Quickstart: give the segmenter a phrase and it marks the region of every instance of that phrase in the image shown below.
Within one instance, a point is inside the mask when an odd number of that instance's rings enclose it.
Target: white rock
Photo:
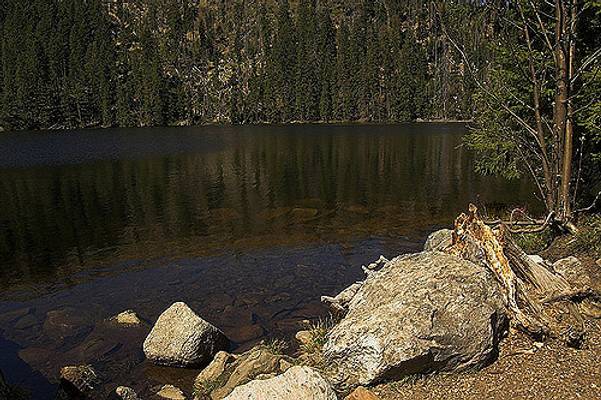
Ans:
[[[289,369],[284,373],[273,378],[262,380],[254,380],[244,385],[236,387],[232,393],[227,396],[224,400],[336,400],[337,396],[329,383],[317,372],[311,368],[295,366]]]
[[[439,252],[424,252],[418,254],[399,257],[391,261],[381,270],[369,277],[348,305],[348,313],[327,335],[324,350],[326,365],[331,366],[330,377],[333,383],[341,389],[395,379],[414,374],[481,367],[493,359],[507,322],[505,314],[503,298],[497,281],[487,269],[454,256]]]

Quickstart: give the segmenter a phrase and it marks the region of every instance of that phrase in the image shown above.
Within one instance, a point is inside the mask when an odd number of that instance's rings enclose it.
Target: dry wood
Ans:
[[[516,327],[538,339],[550,336],[564,336],[569,343],[580,343],[584,335],[584,323],[578,307],[579,303],[588,298],[600,298],[591,288],[575,288],[561,275],[555,272],[551,265],[535,262],[513,241],[506,226],[501,223],[494,229],[487,225],[480,217],[476,206],[470,205],[468,214],[461,214],[455,221],[452,244],[446,251],[451,254],[482,265],[492,271],[500,283],[503,291],[507,308]],[[560,314],[565,315],[560,322],[556,316]]]

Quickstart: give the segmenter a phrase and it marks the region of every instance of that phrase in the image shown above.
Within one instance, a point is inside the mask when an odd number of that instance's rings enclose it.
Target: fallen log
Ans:
[[[510,230],[502,223],[493,228],[485,223],[479,215],[477,207],[471,203],[468,214],[461,214],[455,221],[452,237],[452,244],[444,250],[449,253],[484,266],[493,273],[503,288],[506,306],[512,318],[514,326],[538,340],[551,336],[562,337],[570,344],[576,345],[582,342],[585,332],[584,320],[578,307],[581,302],[587,299],[598,299],[600,295],[590,288],[575,288],[561,275],[555,272],[551,265],[536,262],[530,257],[512,240]]]

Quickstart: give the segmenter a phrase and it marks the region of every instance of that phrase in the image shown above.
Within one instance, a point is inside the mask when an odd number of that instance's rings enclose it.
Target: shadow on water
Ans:
[[[0,332],[0,368],[8,384],[19,388],[23,388],[25,395],[30,393],[31,389],[36,396],[35,399],[44,400],[51,400],[55,398],[55,394],[57,390],[57,386],[52,384],[38,371],[33,370],[31,366],[19,358],[18,354],[21,348],[18,344],[4,338]]]
[[[319,301],[321,294],[332,295],[361,277],[360,266],[380,257],[418,251],[429,230],[447,224],[472,201],[536,206],[527,182],[511,182],[474,175],[472,155],[461,147],[462,125],[413,124],[393,126],[327,126],[213,127],[173,129],[86,131],[55,135],[33,134],[0,136],[0,325],[8,342],[0,342],[0,352],[6,355],[0,369],[10,368],[11,363],[27,365],[18,379],[39,374],[54,383],[62,365],[92,362],[108,380],[107,391],[119,384],[130,384],[142,394],[151,392],[151,385],[174,382],[189,390],[195,372],[152,367],[145,362],[140,346],[158,314],[175,301],[185,301],[202,316],[220,328],[235,342],[236,351],[243,351],[264,338],[290,338],[308,322],[328,315]],[[113,315],[131,307],[149,323],[139,328],[124,330],[106,321]],[[47,387],[25,380],[41,400]]]

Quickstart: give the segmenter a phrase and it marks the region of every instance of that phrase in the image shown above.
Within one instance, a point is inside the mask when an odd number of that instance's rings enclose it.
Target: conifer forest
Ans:
[[[460,34],[479,64],[487,59],[487,43],[493,28],[490,15],[472,2],[361,0],[129,0],[4,0],[0,6],[1,45],[0,96],[0,125],[5,129],[58,129],[88,127],[188,125],[207,123],[275,123],[323,121],[401,122],[416,120],[458,120],[471,118],[475,107],[472,98],[474,89],[459,55],[445,37],[441,28],[442,19],[460,28]]]

